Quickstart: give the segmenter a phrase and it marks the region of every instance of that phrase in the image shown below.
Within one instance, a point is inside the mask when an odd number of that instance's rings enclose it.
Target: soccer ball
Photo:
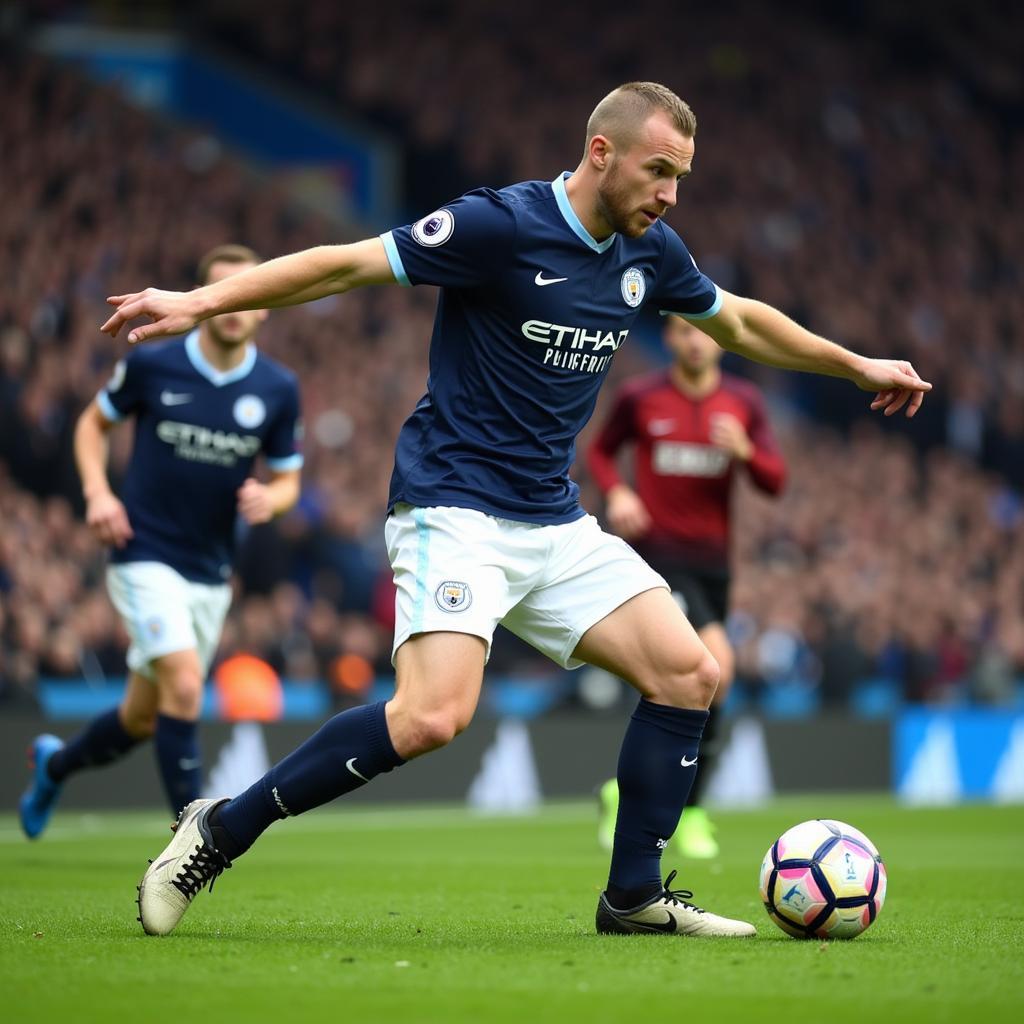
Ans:
[[[760,875],[761,898],[771,919],[786,933],[796,938],[854,938],[870,926],[882,908],[885,899],[887,882],[886,870],[875,846],[862,832],[840,821],[823,819],[806,821],[792,827],[773,843],[763,859]]]

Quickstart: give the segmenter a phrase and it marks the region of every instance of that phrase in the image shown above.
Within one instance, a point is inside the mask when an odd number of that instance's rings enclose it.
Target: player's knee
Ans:
[[[663,698],[666,702],[675,706],[687,708],[706,708],[710,706],[719,683],[720,669],[717,660],[705,650],[695,665],[681,666],[677,672],[671,673],[665,681]]]
[[[721,676],[721,670],[719,662],[708,652],[701,660],[694,674],[695,678],[694,684],[695,688],[705,706],[710,706],[720,684]]]
[[[414,750],[417,755],[441,748],[451,742],[467,725],[458,714],[448,709],[418,714],[408,724],[408,731],[406,745]]]
[[[196,672],[189,670],[176,670],[158,674],[157,682],[160,693],[160,710],[175,717],[191,720],[197,718],[201,710],[203,693],[201,677]]]
[[[719,674],[718,686],[715,695],[715,699],[719,702],[723,700],[731,687],[735,674],[735,663],[731,653],[718,658]]]

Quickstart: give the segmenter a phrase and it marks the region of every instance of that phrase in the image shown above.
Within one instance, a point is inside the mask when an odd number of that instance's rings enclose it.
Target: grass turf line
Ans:
[[[754,921],[760,931],[755,941],[689,940],[664,936],[598,937],[593,930],[594,907],[606,874],[606,858],[596,847],[594,810],[590,804],[555,805],[528,819],[479,817],[461,808],[363,809],[320,812],[274,826],[253,851],[200,896],[174,936],[146,938],[135,920],[134,885],[167,836],[162,815],[56,815],[52,834],[33,844],[18,839],[13,817],[0,817],[0,968],[5,1016],[36,1021],[109,1020],[119,1014],[141,1021],[180,1021],[195,1014],[222,1020],[488,1021],[620,1021],[651,1016],[721,1021],[802,1019],[931,1021],[1016,1019],[1024,998],[1024,874],[1024,808],[905,809],[886,799],[827,796],[780,800],[758,811],[715,813],[724,856],[710,864],[684,866],[669,852],[664,861],[709,909]],[[877,923],[854,942],[796,942],[774,928],[757,899],[757,871],[770,841],[795,822],[817,816],[839,817],[864,830],[878,844],[889,871],[889,899]]]

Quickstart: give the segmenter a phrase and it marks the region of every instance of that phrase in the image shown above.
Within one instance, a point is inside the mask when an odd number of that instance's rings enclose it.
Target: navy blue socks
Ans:
[[[617,774],[619,804],[607,894],[612,906],[628,910],[663,889],[660,861],[663,848],[676,829],[696,773],[701,736],[708,717],[708,711],[668,707],[641,699],[626,730],[619,757]]]
[[[62,783],[70,775],[85,768],[102,766],[117,760],[142,741],[127,733],[120,721],[118,709],[114,708],[94,719],[62,748],[53,753],[46,765],[46,772],[55,783]]]
[[[276,820],[308,811],[364,785],[375,777],[405,763],[395,752],[387,729],[384,701],[348,710],[333,717],[305,742],[275,766],[260,780],[233,800],[216,809],[209,822],[217,849],[232,860],[246,851],[265,829]]]
[[[709,711],[709,716],[704,728],[700,748],[701,756],[700,765],[698,769],[685,807],[701,806],[706,788],[722,746],[718,728],[721,711],[712,707]]]
[[[154,737],[155,749],[160,775],[168,801],[175,816],[186,805],[199,797],[201,788],[201,761],[198,742],[198,723],[169,716],[161,713],[157,715],[156,731]]]

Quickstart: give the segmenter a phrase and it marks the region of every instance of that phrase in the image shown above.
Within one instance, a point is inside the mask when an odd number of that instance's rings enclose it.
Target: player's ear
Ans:
[[[613,145],[608,138],[600,134],[595,134],[590,140],[588,147],[588,157],[597,170],[603,171],[607,166],[613,151]]]

